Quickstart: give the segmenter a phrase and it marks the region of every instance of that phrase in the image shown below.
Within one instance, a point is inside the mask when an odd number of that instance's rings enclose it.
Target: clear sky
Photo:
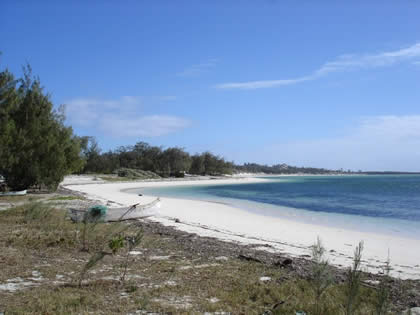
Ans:
[[[156,145],[185,147],[191,153],[209,150],[235,162],[284,163],[301,166],[371,170],[420,170],[420,1],[187,1],[4,1],[0,2],[0,66],[20,75],[22,65],[29,62],[56,105],[67,104],[67,119],[78,135],[94,135],[104,150],[143,141]]]

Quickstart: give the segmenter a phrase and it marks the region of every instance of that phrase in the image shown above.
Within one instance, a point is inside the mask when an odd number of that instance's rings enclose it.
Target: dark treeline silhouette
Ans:
[[[344,171],[337,171],[320,168],[306,167],[302,167],[290,166],[286,164],[278,164],[270,166],[266,165],[262,165],[254,163],[246,163],[242,165],[235,165],[235,171],[243,173],[254,173],[277,174],[294,174],[298,173],[311,174],[332,174],[341,173]]]
[[[173,176],[178,177],[182,176],[186,173],[196,175],[220,175],[238,173],[292,174],[298,173],[313,174],[325,174],[338,173],[341,171],[333,171],[321,168],[301,167],[290,166],[285,164],[279,164],[271,166],[252,163],[246,163],[242,165],[237,165],[209,152],[205,152],[200,154],[191,155],[182,148],[176,147],[172,147],[165,149],[158,146],[152,146],[145,142],[139,142],[132,146],[122,146],[117,149],[102,153],[96,141],[93,137],[83,137],[83,152],[86,162],[83,173],[103,173],[108,174],[115,173],[122,168],[134,169],[153,172],[162,177],[166,177]]]
[[[83,152],[86,162],[83,173],[103,173],[108,174],[116,172],[120,168],[136,169],[153,172],[163,177],[175,176],[176,177],[182,176],[186,173],[198,175],[213,175],[232,174],[234,170],[233,163],[225,161],[224,158],[215,155],[209,152],[205,152],[200,154],[191,155],[182,148],[176,147],[171,147],[166,149],[156,146],[152,146],[144,142],[139,142],[132,146],[122,146],[117,149],[102,153],[95,139],[91,137],[83,137]]]

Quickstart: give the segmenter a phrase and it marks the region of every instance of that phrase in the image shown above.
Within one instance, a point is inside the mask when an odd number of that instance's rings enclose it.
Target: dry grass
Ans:
[[[57,196],[49,198],[48,201],[61,201],[78,200],[83,200],[87,199],[81,196],[69,195],[71,196]]]
[[[222,260],[188,251],[173,238],[150,233],[145,235],[137,251],[141,251],[140,255],[131,255],[125,283],[118,280],[125,262],[125,251],[113,257],[108,256],[91,271],[84,285],[79,289],[76,284],[78,276],[91,253],[81,252],[80,225],[72,223],[62,210],[57,210],[41,203],[32,203],[0,213],[0,285],[6,283],[8,279],[19,277],[29,281],[35,271],[42,275],[42,280],[34,280],[37,286],[14,292],[0,291],[0,310],[10,314],[86,314],[90,312],[105,314],[128,313],[140,310],[180,314],[184,314],[222,311],[237,314],[261,314],[277,303],[284,302],[272,313],[277,314],[293,314],[300,309],[311,315],[315,306],[315,295],[312,284],[307,280],[298,278],[288,279],[286,269],[231,258]],[[344,314],[345,290],[343,284],[333,284],[323,294],[322,306],[323,314]],[[362,287],[360,308],[356,314],[372,314],[374,310],[375,290]],[[99,224],[89,241],[91,250],[102,247],[109,229],[109,224]],[[271,277],[270,281],[260,281],[262,276]],[[134,234],[138,228],[133,226],[130,231]],[[121,228],[119,224],[113,223],[113,228]]]
[[[24,195],[22,196],[0,196],[0,203],[11,203],[29,202],[41,199],[43,197],[39,196],[29,195]]]

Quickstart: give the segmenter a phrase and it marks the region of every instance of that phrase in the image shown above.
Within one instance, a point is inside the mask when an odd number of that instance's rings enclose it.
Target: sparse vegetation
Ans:
[[[316,242],[311,248],[312,259],[314,264],[312,270],[312,283],[315,293],[315,307],[314,314],[318,314],[320,315],[324,313],[322,307],[323,303],[322,302],[323,296],[327,288],[331,285],[333,281],[329,268],[328,260],[324,258],[325,249],[319,237],[318,237]]]
[[[335,281],[326,286],[325,278],[319,277],[321,286],[314,285],[314,275],[309,279],[292,272],[293,269],[282,268],[269,264],[240,260],[234,254],[218,260],[217,248],[205,244],[203,252],[192,245],[199,241],[183,232],[176,237],[166,234],[165,229],[154,230],[140,223],[98,223],[89,239],[89,252],[80,251],[82,244],[81,232],[83,227],[82,223],[72,223],[63,211],[41,203],[31,203],[0,212],[0,263],[0,285],[18,277],[36,285],[14,292],[0,291],[0,310],[9,314],[82,313],[132,313],[138,310],[166,313],[181,313],[226,312],[250,314],[260,314],[268,310],[273,314],[295,314],[298,309],[310,314],[315,313],[315,303],[318,296],[322,296],[319,310],[326,315],[344,314],[348,291],[348,285]],[[377,289],[359,287],[357,297],[358,303],[354,303],[352,310],[357,314],[372,314],[376,312],[378,298]],[[323,245],[317,242],[313,248],[313,261],[326,262],[321,256]],[[30,280],[35,269],[42,275],[43,280]],[[84,269],[83,285],[79,287],[80,274]],[[270,281],[260,281],[261,276],[270,277]],[[130,251],[138,247],[136,255],[129,255]],[[353,269],[359,270],[360,263]],[[128,225],[133,227],[124,230]]]
[[[391,270],[389,254],[388,253],[388,258],[384,266],[383,267],[383,275],[381,278],[378,288],[377,292],[376,311],[376,315],[383,315],[388,314],[389,308],[389,302],[390,292],[389,285],[390,279],[389,275]]]
[[[80,273],[79,282],[79,287],[81,287],[87,272],[95,266],[106,256],[113,256],[127,245],[128,255],[131,248],[138,246],[141,240],[141,230],[133,237],[130,229],[134,225],[116,223],[112,224],[105,224],[105,236],[104,241],[92,255]],[[83,220],[83,235],[82,239],[83,245],[82,251],[88,251],[86,234],[88,232],[92,233],[97,225],[103,222],[103,218],[106,212],[106,207],[102,206],[91,207],[87,212],[86,210]],[[118,221],[122,220],[125,216],[135,209],[137,205],[133,205],[126,210],[120,217]],[[124,281],[126,271],[128,267],[128,256],[124,261],[125,266],[121,280]]]
[[[61,201],[78,200],[84,200],[85,198],[81,196],[71,195],[67,196],[55,196],[48,199],[50,201]]]
[[[361,264],[363,248],[363,242],[361,241],[356,248],[354,252],[353,263],[352,267],[347,271],[346,287],[345,294],[346,292],[345,315],[351,315],[355,314],[358,308],[360,303],[361,281],[362,273],[361,268]]]
[[[43,198],[40,196],[27,195],[23,195],[21,196],[0,196],[0,203],[6,202],[11,203],[25,202],[29,202],[41,199]]]
[[[125,281],[129,264],[130,260],[130,254],[135,248],[139,246],[141,241],[143,238],[143,232],[144,231],[140,230],[132,236],[126,236],[124,241],[125,241],[126,252],[124,260],[121,266],[122,270],[120,279],[123,283]]]
[[[121,168],[116,171],[118,177],[122,177],[130,179],[137,179],[135,180],[142,179],[157,179],[162,178],[153,172],[149,171],[145,171],[133,169],[125,168]]]

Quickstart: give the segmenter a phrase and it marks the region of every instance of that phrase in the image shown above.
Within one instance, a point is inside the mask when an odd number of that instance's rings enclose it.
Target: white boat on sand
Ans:
[[[27,194],[27,190],[24,190],[20,191],[12,191],[4,192],[0,192],[0,196],[22,196]]]

